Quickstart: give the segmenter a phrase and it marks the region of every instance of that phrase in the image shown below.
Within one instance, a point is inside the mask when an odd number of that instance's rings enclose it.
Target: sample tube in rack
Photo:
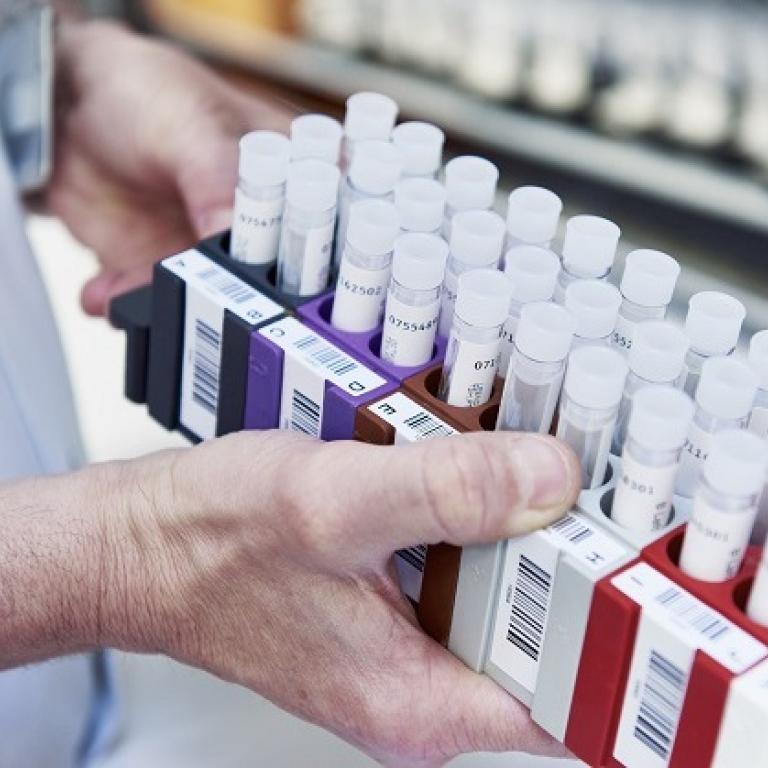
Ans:
[[[461,274],[470,270],[484,268],[496,268],[500,260],[504,237],[504,223],[500,216],[490,211],[473,210],[459,213],[455,215],[450,241],[449,256],[442,293],[439,333],[447,337],[452,327],[454,308],[457,295],[458,281]]]
[[[403,122],[395,127],[391,136],[392,142],[401,152],[403,159],[403,177],[421,177],[436,179],[442,163],[442,155],[445,138],[443,131],[433,124],[417,121]]]
[[[614,261],[621,232],[616,224],[606,219],[591,215],[578,215],[567,220],[562,256],[562,267],[554,294],[556,302],[563,303],[566,289],[571,282],[578,279],[607,279]]]
[[[634,332],[634,341],[627,356],[629,370],[621,403],[613,443],[613,452],[620,456],[626,437],[626,432],[634,394],[642,388],[652,384],[679,387],[683,372],[685,356],[689,346],[688,338],[675,324],[662,320],[650,320],[638,324]]]
[[[583,346],[608,346],[615,327],[621,298],[620,291],[606,281],[596,280],[576,280],[569,285],[565,293],[564,306],[571,314],[576,322],[573,344],[574,349]]]
[[[693,419],[694,406],[690,396],[670,386],[652,385],[641,388],[633,398],[626,439],[622,453],[621,472],[616,482],[611,513],[612,520],[626,529],[638,532],[651,532],[667,525],[671,515],[676,476],[682,449]]]
[[[756,572],[747,603],[746,610],[748,616],[754,621],[763,626],[768,627],[768,548],[763,537],[763,547],[761,559]]]
[[[690,341],[690,347],[686,357],[686,376],[683,388],[691,397],[695,394],[704,361],[711,357],[730,355],[735,350],[746,311],[742,303],[730,295],[715,291],[703,291],[691,297],[684,327],[685,332]]]
[[[504,271],[512,282],[513,294],[509,316],[505,322],[502,334],[502,343],[499,374],[505,377],[512,353],[516,331],[523,306],[533,302],[547,302],[552,298],[560,267],[559,259],[552,251],[536,246],[518,246],[509,250],[506,255]]]
[[[444,180],[447,192],[447,201],[442,235],[450,242],[453,218],[458,212],[476,210],[490,210],[494,202],[499,175],[498,168],[488,160],[477,156],[461,156],[451,160],[445,165]]]
[[[553,302],[527,303],[522,309],[505,383],[496,426],[498,430],[507,430],[549,433],[560,393],[567,360],[575,329],[575,321],[568,311]]]
[[[402,166],[400,153],[391,143],[382,141],[366,141],[358,144],[346,178],[343,183],[339,199],[338,222],[334,257],[335,263],[339,262],[345,244],[350,208],[353,203],[363,199],[381,199],[392,201],[395,187],[401,176]]]
[[[768,448],[764,442],[746,430],[724,430],[713,436],[709,458],[704,466],[693,500],[691,518],[686,527],[679,564],[682,571],[693,578],[709,582],[721,582],[733,577],[740,568],[749,541],[759,495],[764,485],[768,466]]]
[[[556,194],[544,188],[533,186],[524,186],[514,189],[509,195],[506,221],[507,237],[506,247],[509,249],[521,245],[534,245],[549,249],[556,234],[562,210],[562,202]]]
[[[445,402],[456,407],[470,407],[482,405],[490,398],[498,365],[501,328],[508,314],[511,297],[511,288],[508,278],[498,270],[488,269],[474,269],[459,276],[456,304],[438,395]]]
[[[315,160],[303,160],[291,164],[287,181],[286,204],[280,240],[277,271],[277,287],[285,293],[302,296],[310,296],[320,292],[327,287],[333,238],[339,179],[339,169],[327,162]]]
[[[401,179],[395,188],[394,201],[399,217],[400,227],[403,233],[414,232],[419,233],[440,234],[444,215],[447,194],[445,188],[438,182],[432,179],[415,177]]]
[[[338,165],[343,132],[341,124],[336,120],[326,115],[318,114],[305,114],[294,119],[290,124],[291,157],[293,161],[308,159],[316,159]]]
[[[608,464],[611,442],[628,368],[623,356],[614,350],[606,347],[583,347],[573,351],[569,358],[560,406],[557,430],[557,437],[571,446],[580,462],[582,470],[582,487],[586,489],[598,487],[604,483]]]
[[[662,320],[666,315],[667,309],[672,299],[680,270],[678,262],[672,257],[662,252],[649,249],[641,249],[630,252],[627,256],[620,286],[622,301],[616,326],[612,338],[612,344],[622,352],[631,348],[634,331],[638,323],[650,320]]]
[[[412,233],[400,235],[396,240],[391,279],[387,295],[381,349],[381,358],[397,366],[416,366],[425,364],[431,359],[437,330],[440,307],[440,291],[445,271],[449,247],[440,236],[428,234]]]
[[[676,493],[687,498],[692,497],[698,482],[699,476],[708,458],[714,435],[720,431],[730,429],[741,429],[745,427],[755,398],[758,382],[757,376],[745,363],[730,357],[713,357],[704,361],[694,399],[696,406],[694,418],[682,456],[676,486]]]
[[[363,332],[376,328],[380,322],[390,275],[394,243],[399,231],[398,217],[393,204],[383,200],[372,199],[358,201],[351,206],[346,246],[340,264],[330,324],[342,331]]]
[[[768,438],[768,330],[758,332],[752,336],[749,347],[748,362],[759,378],[758,390],[753,409],[749,421],[749,429],[755,434],[763,438]]]
[[[382,94],[371,92],[359,92],[347,98],[344,125],[344,134],[342,146],[341,167],[342,173],[346,173],[350,166],[356,149],[359,143],[372,140],[377,141],[389,141],[398,115],[398,105],[390,98]]]
[[[255,131],[247,134],[240,139],[239,145],[238,184],[235,191],[233,221],[230,242],[230,253],[233,258],[249,264],[270,264],[277,258],[282,221],[285,206],[286,184],[290,159],[290,142],[285,136],[271,131]]]

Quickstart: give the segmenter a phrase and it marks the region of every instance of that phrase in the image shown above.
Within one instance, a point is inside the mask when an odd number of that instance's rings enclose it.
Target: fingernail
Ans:
[[[207,213],[198,220],[197,224],[198,236],[202,238],[206,238],[230,228],[232,226],[233,212],[231,208],[224,208]]]
[[[521,447],[524,461],[530,472],[532,479],[532,485],[529,500],[529,506],[536,509],[545,510],[563,505],[573,492],[572,487],[574,481],[571,463],[565,450],[551,439],[531,438]]]

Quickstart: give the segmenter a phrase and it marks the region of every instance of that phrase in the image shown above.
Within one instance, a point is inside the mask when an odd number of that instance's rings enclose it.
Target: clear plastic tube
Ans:
[[[765,545],[763,543],[763,552],[750,592],[747,604],[747,614],[754,621],[763,626],[768,627],[768,556]],[[762,541],[766,541],[764,537]]]

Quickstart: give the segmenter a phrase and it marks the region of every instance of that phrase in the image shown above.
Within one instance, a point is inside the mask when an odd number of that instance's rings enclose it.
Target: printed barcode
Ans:
[[[419,434],[417,439],[426,439],[439,436],[447,436],[451,435],[455,432],[446,425],[441,423],[425,411],[410,417],[402,423]]]
[[[552,575],[521,553],[519,560],[516,579],[513,594],[507,598],[512,604],[506,639],[537,663],[538,662],[545,626],[552,580]]]
[[[595,531],[590,528],[571,515],[567,515],[557,522],[550,526],[550,530],[554,531],[565,538],[572,543],[580,543],[591,537]]]
[[[255,297],[256,293],[243,283],[229,274],[225,271],[216,267],[212,267],[198,273],[198,277],[223,294],[236,303],[241,304]]]
[[[193,368],[192,397],[194,401],[210,413],[215,414],[217,409],[219,385],[220,351],[220,333],[198,317],[195,321],[195,340],[193,354]]]
[[[670,587],[656,597],[656,601],[667,608],[678,618],[704,636],[711,640],[719,640],[729,632],[731,627],[715,613],[691,596],[674,587]]]
[[[320,437],[320,426],[321,410],[320,405],[299,391],[294,389],[292,394],[291,407],[290,429],[316,437]]]
[[[357,363],[349,357],[325,342],[318,335],[308,335],[295,342],[295,348],[307,353],[312,361],[337,375],[343,375],[352,371],[358,367]]]
[[[427,545],[419,545],[405,549],[398,550],[398,556],[420,572],[424,571],[427,549]]]
[[[642,690],[642,697],[634,729],[634,736],[661,758],[666,760],[670,752],[685,694],[687,676],[685,672],[655,650],[651,650],[648,668]]]

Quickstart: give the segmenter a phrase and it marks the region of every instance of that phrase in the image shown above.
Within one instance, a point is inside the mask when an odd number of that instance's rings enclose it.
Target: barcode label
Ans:
[[[572,544],[579,544],[594,536],[594,531],[588,526],[574,516],[570,515],[566,515],[563,519],[550,526],[550,530],[565,538]]]
[[[655,601],[666,608],[670,613],[686,625],[709,640],[716,641],[720,639],[731,630],[731,626],[721,616],[702,604],[691,595],[676,587],[671,587],[655,597]]]
[[[295,342],[295,348],[302,351],[313,364],[321,367],[338,376],[343,376],[358,369],[359,364],[313,332],[312,332]]]
[[[291,401],[290,430],[301,432],[316,437],[320,437],[321,405],[294,388]]]
[[[506,639],[537,663],[538,662],[543,638],[548,607],[551,594],[552,574],[540,567],[525,555],[520,555],[517,578],[511,598],[511,610]]]
[[[395,555],[395,565],[402,592],[418,604],[420,598],[427,553],[427,545],[420,545],[397,551]]]
[[[459,434],[458,431],[402,393],[395,393],[369,406],[370,411],[395,428],[395,444],[411,443],[434,438]]]
[[[196,318],[195,323],[195,336],[193,352],[193,370],[192,393],[193,400],[210,413],[215,414],[217,409],[219,386],[221,334],[202,319]]]
[[[255,297],[256,293],[244,283],[219,267],[210,267],[197,273],[197,277],[208,284],[212,288],[236,303],[241,304]]]
[[[597,528],[581,513],[571,512],[545,530],[545,534],[549,536],[559,548],[563,549],[580,561],[595,570],[602,569],[626,559],[629,555],[627,548],[619,542]]]

